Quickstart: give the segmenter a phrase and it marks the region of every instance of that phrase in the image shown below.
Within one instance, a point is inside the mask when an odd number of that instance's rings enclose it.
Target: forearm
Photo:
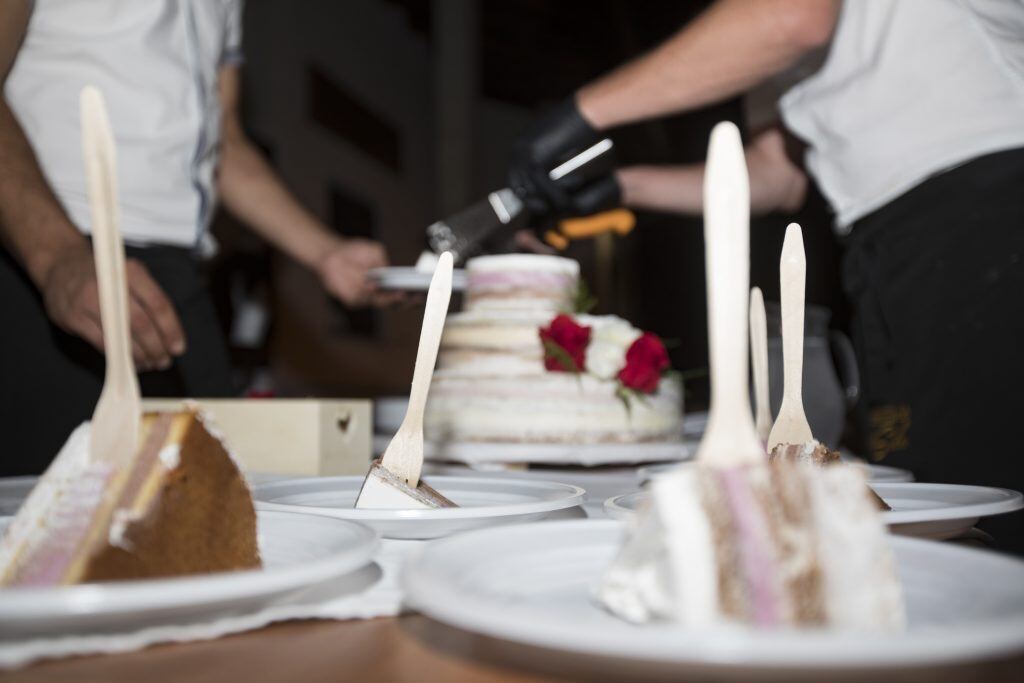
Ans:
[[[704,163],[678,166],[635,166],[622,169],[617,173],[622,192],[623,203],[634,208],[698,216],[703,210],[703,185]],[[763,214],[775,211],[795,211],[802,205],[806,195],[807,179],[803,171],[791,162],[785,154],[781,132],[772,130],[759,135],[745,151],[749,180],[751,210],[752,214]]]
[[[36,285],[42,288],[53,264],[61,253],[84,246],[87,241],[67,216],[43,175],[33,151],[20,125],[4,98],[0,96],[0,239],[12,255],[20,262]]]
[[[317,218],[301,205],[266,161],[258,149],[240,132],[226,134],[224,141],[218,183],[219,193],[226,208],[260,235],[307,267],[315,269],[323,255],[337,243],[337,237],[328,232]]]
[[[830,37],[839,9],[839,0],[720,0],[660,47],[578,90],[577,102],[583,116],[599,130],[691,109],[733,96],[746,90],[764,79],[789,67],[803,54],[825,43]]]
[[[617,175],[622,192],[622,202],[631,208],[688,215],[699,215],[702,210],[702,188],[704,164],[693,164],[682,166],[634,166],[621,169]]]

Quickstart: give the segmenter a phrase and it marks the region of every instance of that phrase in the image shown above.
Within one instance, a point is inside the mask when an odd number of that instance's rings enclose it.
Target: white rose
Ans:
[[[601,379],[609,380],[614,378],[625,365],[625,354],[634,341],[642,335],[641,331],[635,328],[626,321],[615,316],[603,316],[601,317],[589,317],[580,323],[592,326],[591,341],[586,350],[585,363],[587,372]]]
[[[591,341],[590,345],[587,347],[585,360],[587,372],[601,379],[607,380],[616,377],[618,373],[624,366],[624,353],[619,346],[608,343]]]

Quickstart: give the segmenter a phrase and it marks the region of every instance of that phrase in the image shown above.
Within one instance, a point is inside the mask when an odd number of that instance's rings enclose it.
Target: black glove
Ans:
[[[543,114],[514,144],[509,173],[509,186],[524,202],[531,214],[542,220],[588,215],[618,206],[620,202],[620,189],[614,174],[614,160],[610,151],[558,180],[553,180],[548,176],[552,169],[603,139],[580,114],[574,99],[570,98]]]

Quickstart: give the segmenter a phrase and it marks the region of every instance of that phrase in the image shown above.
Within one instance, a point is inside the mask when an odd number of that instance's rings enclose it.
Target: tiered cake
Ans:
[[[638,383],[648,346],[663,350],[659,342],[615,316],[571,316],[579,284],[579,263],[564,258],[535,255],[510,255],[475,258],[467,264],[468,285],[464,312],[448,316],[427,410],[425,432],[431,441],[486,442],[583,443],[661,441],[680,438],[683,402],[679,380],[661,374],[668,360],[646,372],[647,379]],[[568,329],[569,341],[560,338],[559,329]]]

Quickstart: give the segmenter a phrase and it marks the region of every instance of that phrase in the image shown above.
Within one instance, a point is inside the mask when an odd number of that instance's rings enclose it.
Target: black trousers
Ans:
[[[853,337],[861,367],[863,391],[861,418],[871,459],[911,470],[923,481],[987,485],[1024,490],[1024,192],[1024,148],[983,156],[931,179],[855,224],[849,239],[843,265],[843,285],[853,305]],[[982,522],[1001,548],[1024,554],[1024,513],[1020,512]]]
[[[0,248],[0,395],[0,477],[42,473],[75,426],[90,418],[103,384],[104,356],[80,338],[65,333],[49,321],[39,292],[6,251]],[[217,397],[231,395],[230,365],[225,344],[199,265],[188,250],[169,247],[127,248],[127,256],[143,262],[175,306],[187,337],[187,351],[166,371],[140,373],[139,378],[143,396],[173,396]]]

